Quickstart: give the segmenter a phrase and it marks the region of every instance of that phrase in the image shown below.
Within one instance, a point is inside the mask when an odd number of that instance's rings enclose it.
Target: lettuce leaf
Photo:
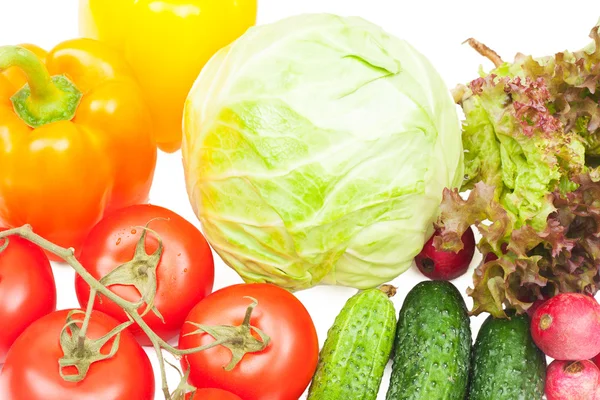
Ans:
[[[548,200],[556,210],[549,215],[545,230],[538,231],[529,225],[514,229],[514,220],[493,197],[493,188],[482,183],[476,185],[466,200],[462,199],[457,190],[444,192],[444,196],[438,244],[444,243],[452,249],[453,239],[473,223],[483,235],[478,245],[484,257],[473,276],[473,288],[469,288],[468,293],[474,300],[473,314],[488,312],[497,317],[506,317],[504,310],[505,305],[522,312],[526,311],[535,300],[550,297],[561,292],[579,292],[596,293],[599,284],[600,252],[600,183],[594,180],[586,173],[573,178],[578,186],[576,190],[566,194],[556,191],[548,195]],[[492,251],[498,259],[491,259],[486,256]]]
[[[473,274],[473,287],[467,291],[474,301],[473,314],[488,312],[497,317],[506,317],[505,308],[511,308],[520,313],[526,311],[535,300],[549,297],[561,292],[582,292],[595,293],[600,285],[600,160],[600,34],[598,25],[589,33],[594,43],[580,51],[558,53],[550,57],[539,58],[518,54],[513,63],[497,63],[497,68],[488,74],[483,74],[461,90],[460,104],[465,114],[463,125],[463,146],[465,150],[465,178],[461,190],[471,192],[467,195],[456,190],[446,190],[442,201],[440,218],[436,226],[440,233],[435,243],[438,248],[457,251],[461,248],[460,237],[469,225],[475,225],[483,236],[477,246],[485,257]]]
[[[516,228],[528,224],[539,230],[544,229],[548,215],[554,210],[546,195],[558,188],[562,178],[583,172],[585,162],[585,150],[583,142],[579,137],[565,132],[559,118],[553,115],[548,106],[551,96],[543,78],[502,77],[492,74],[484,78],[478,78],[470,84],[472,95],[462,103],[466,119],[463,125],[463,145],[465,149],[465,181],[462,189],[471,189],[477,181],[494,186],[496,198],[506,211],[515,218]]]

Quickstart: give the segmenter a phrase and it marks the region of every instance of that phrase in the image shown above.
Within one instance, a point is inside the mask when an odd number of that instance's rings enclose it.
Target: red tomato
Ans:
[[[193,400],[242,400],[240,397],[229,392],[218,389],[200,389],[196,391]],[[192,399],[191,393],[187,393],[185,399],[188,400]]]
[[[0,377],[0,392],[3,400],[98,400],[102,399],[121,400],[150,400],[154,398],[155,388],[153,370],[147,355],[128,330],[121,332],[119,347],[117,353],[111,358],[92,364],[84,380],[77,383],[70,383],[63,380],[59,374],[59,360],[64,354],[59,343],[59,338],[67,317],[69,310],[62,310],[47,315],[30,325],[14,344],[9,352]],[[118,323],[115,319],[97,311],[93,311],[87,333],[88,338],[97,339],[111,331]],[[114,340],[110,340],[102,349],[102,353],[107,354]],[[83,314],[74,316],[74,320],[83,320]],[[65,373],[72,375],[74,368],[70,367]]]
[[[184,369],[190,368],[189,382],[197,388],[219,388],[233,393],[245,400],[287,400],[298,399],[307,387],[316,369],[319,349],[316,331],[310,316],[300,301],[293,294],[273,284],[236,284],[215,292],[199,303],[189,314],[186,321],[212,326],[219,325],[227,325],[238,326],[242,324],[247,309],[252,301],[245,296],[256,299],[258,303],[251,316],[250,325],[261,330],[271,338],[268,346],[262,351],[246,354],[239,363],[230,371],[223,369],[232,359],[232,352],[222,345],[186,356],[182,359],[181,364]],[[197,330],[196,326],[186,323],[182,328],[179,345],[183,350],[204,345],[215,341],[211,335],[204,333],[186,335]],[[256,339],[260,337],[254,332]]]
[[[56,309],[56,288],[49,260],[43,251],[37,246],[26,240],[16,236],[10,236],[7,248],[0,253],[0,322],[1,327],[0,332],[0,365],[4,362],[6,354],[13,343],[17,338],[31,323]],[[0,247],[4,244],[4,240],[0,238]]]
[[[120,265],[132,260],[138,242],[146,225],[160,236],[164,246],[163,253],[156,271],[157,287],[154,305],[164,318],[164,323],[151,311],[143,318],[152,330],[165,340],[170,340],[177,335],[189,311],[201,300],[211,292],[214,280],[214,267],[212,254],[210,248],[201,232],[188,221],[171,211],[164,208],[151,205],[135,205],[121,210],[109,215],[94,227],[88,236],[83,246],[80,258],[81,263],[96,279],[100,279]],[[122,322],[129,320],[123,310],[104,296],[100,296],[102,301],[95,300],[94,308],[110,315]],[[140,294],[134,286],[113,285],[109,287],[111,291],[132,302],[140,300]],[[75,282],[76,293],[81,306],[84,310],[89,299],[89,285],[77,274]],[[154,253],[158,247],[158,240],[154,234],[148,232],[145,241],[145,250],[148,255]],[[143,345],[150,345],[149,340],[136,324],[129,328]]]

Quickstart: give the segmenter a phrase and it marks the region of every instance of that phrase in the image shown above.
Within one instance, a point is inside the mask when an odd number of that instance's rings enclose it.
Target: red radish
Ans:
[[[595,400],[598,389],[598,382],[600,378],[600,371],[595,364],[587,360],[574,362],[572,361],[561,361],[555,360],[547,367],[545,393],[548,400]]]
[[[470,226],[465,232],[461,238],[464,248],[457,253],[450,251],[441,251],[436,249],[433,244],[434,238],[439,233],[435,233],[424,246],[421,252],[415,257],[415,261],[418,268],[424,275],[433,280],[452,280],[462,275],[467,271],[474,254],[475,248],[475,240],[473,231]]]
[[[594,298],[584,294],[570,293],[562,293],[548,300],[537,309],[533,315],[531,323],[531,331],[532,337],[537,346],[547,355],[558,360],[588,360],[600,353],[600,305]]]

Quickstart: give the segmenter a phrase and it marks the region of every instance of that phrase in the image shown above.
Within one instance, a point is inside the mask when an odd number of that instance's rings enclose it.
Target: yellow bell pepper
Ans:
[[[257,0],[80,0],[80,32],[83,36],[105,41],[120,50],[132,67],[145,95],[152,112],[158,146],[164,151],[173,152],[180,148],[183,106],[188,93],[205,63],[221,48],[232,42],[256,22]]]

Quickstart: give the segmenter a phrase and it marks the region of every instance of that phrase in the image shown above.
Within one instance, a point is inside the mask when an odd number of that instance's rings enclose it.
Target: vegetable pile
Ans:
[[[77,39],[60,44],[49,53],[33,45],[0,47],[0,321],[8,323],[0,329],[0,398],[11,400],[59,400],[80,398],[152,400],[158,383],[143,345],[154,347],[164,399],[294,400],[308,390],[308,400],[376,400],[391,359],[388,400],[508,400],[519,399],[600,400],[600,305],[593,297],[600,285],[600,24],[591,30],[592,43],[583,50],[539,58],[519,54],[511,64],[472,38],[468,43],[495,63],[495,68],[453,92],[465,115],[461,137],[456,105],[435,68],[410,45],[362,19],[325,15],[301,15],[252,29],[227,46],[256,18],[256,0],[214,2],[200,11],[195,0],[154,2],[81,0],[82,32],[103,40]],[[208,238],[174,211],[144,203],[152,181],[157,151],[178,149],[181,114],[185,122],[182,149],[188,195]],[[332,325],[320,353],[317,330],[308,311],[292,291],[323,283],[363,288],[347,301]],[[56,311],[57,290],[49,259],[65,261],[77,274],[73,286],[80,308]],[[484,257],[473,275],[473,314],[489,313],[473,344],[470,315],[464,297],[450,281],[468,272],[477,246]],[[382,285],[408,269],[412,261],[428,279],[412,287],[396,315],[393,285]],[[214,262],[210,245],[246,282],[214,290]],[[181,39],[164,50],[146,38],[150,31]],[[176,388],[169,387],[166,370],[172,366],[181,376]],[[181,103],[192,81],[212,53],[189,95],[184,109]],[[134,35],[117,24],[125,19],[135,25]],[[215,13],[214,27],[198,23]],[[204,40],[213,27],[215,42]],[[164,355],[177,359],[179,367],[168,362]],[[474,226],[482,235],[476,245]]]
[[[386,400],[426,400],[435,399],[462,400],[466,398],[478,400],[542,399],[546,374],[546,356],[536,345],[530,333],[530,321],[527,315],[512,315],[511,319],[496,318],[490,315],[481,328],[473,346],[470,320],[463,296],[450,281],[425,281],[418,284],[408,292],[396,321],[393,305],[386,295],[396,292],[388,285],[360,292],[348,300],[331,327],[320,355],[319,364],[309,391],[308,400],[377,399],[384,368],[391,357],[393,364]]]
[[[446,189],[438,225],[440,234],[435,243],[439,249],[459,251],[462,247],[460,236],[473,223],[483,236],[478,245],[485,258],[473,274],[474,286],[469,292],[474,301],[473,314],[488,312],[496,316],[505,316],[504,304],[523,313],[536,301],[564,292],[582,292],[595,294],[599,286],[600,247],[600,173],[597,167],[600,147],[600,35],[597,25],[591,32],[592,44],[581,51],[558,53],[554,56],[537,59],[519,53],[513,63],[505,63],[479,43],[477,48],[497,62],[495,70],[454,91],[466,116],[463,126],[463,143],[465,150],[465,178],[461,190],[470,190],[467,199],[463,199],[457,190]]]

